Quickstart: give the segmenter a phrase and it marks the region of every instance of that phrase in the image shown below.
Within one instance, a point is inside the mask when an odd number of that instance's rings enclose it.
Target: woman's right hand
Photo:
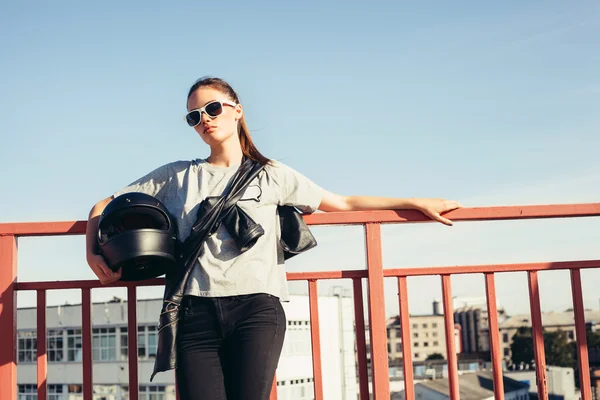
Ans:
[[[120,279],[121,275],[121,270],[114,272],[109,268],[103,256],[97,253],[97,241],[99,218],[106,205],[114,198],[111,196],[94,205],[94,206],[90,211],[86,228],[86,258],[89,266],[99,279],[102,284],[106,284],[114,282]]]
[[[98,254],[87,254],[87,261],[89,266],[99,279],[102,284],[108,284],[117,281],[121,278],[121,268],[116,272],[114,272],[109,268],[104,259],[102,255]]]

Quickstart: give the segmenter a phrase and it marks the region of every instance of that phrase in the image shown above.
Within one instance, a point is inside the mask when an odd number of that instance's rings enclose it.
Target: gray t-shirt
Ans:
[[[293,169],[275,160],[272,165],[268,165],[248,187],[238,204],[255,222],[261,224],[265,233],[251,249],[241,254],[226,228],[222,226],[204,242],[202,254],[194,266],[184,294],[199,296],[217,297],[258,293],[269,293],[286,302],[289,298],[282,250],[279,245],[280,227],[277,211],[277,205],[290,205],[308,213],[314,212],[322,201],[323,189]],[[220,196],[240,165],[219,168],[201,159],[190,161],[177,161],[160,167],[115,193],[114,197],[129,192],[143,192],[159,199],[177,221],[180,241],[184,241],[189,235],[192,226],[196,220],[198,206],[203,199],[210,196]]]

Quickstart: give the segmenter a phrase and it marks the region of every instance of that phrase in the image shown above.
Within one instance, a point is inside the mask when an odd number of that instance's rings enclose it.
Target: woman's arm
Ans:
[[[100,216],[104,209],[114,197],[110,196],[94,205],[89,214],[86,230],[86,258],[89,266],[103,284],[111,283],[120,279],[121,275],[121,270],[114,272],[108,267],[102,255],[97,254],[97,234]]]
[[[319,210],[328,212],[339,211],[383,210],[388,209],[394,210],[407,209],[417,210],[434,220],[441,222],[447,225],[452,225],[452,221],[445,218],[440,214],[462,207],[457,201],[431,198],[387,198],[367,196],[344,196],[325,191],[320,205]]]

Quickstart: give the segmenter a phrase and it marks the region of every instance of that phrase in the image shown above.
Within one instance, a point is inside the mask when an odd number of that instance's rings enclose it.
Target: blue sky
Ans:
[[[208,148],[183,121],[187,89],[199,76],[214,75],[227,79],[240,95],[255,142],[264,154],[289,164],[332,192],[403,197],[443,197],[457,199],[467,206],[595,202],[600,198],[600,165],[596,159],[600,141],[600,7],[594,2],[535,1],[531,2],[351,2],[114,2],[63,2],[3,3],[0,7],[0,165],[3,171],[0,222],[82,220],[95,202],[165,162],[206,157]],[[384,259],[386,267],[600,258],[598,219],[460,224],[450,228],[434,225],[384,227]],[[83,237],[26,239],[20,241],[20,280],[92,279],[84,259]],[[320,247],[289,263],[290,271],[364,267],[364,254],[359,228],[315,228]],[[498,301],[512,313],[528,311],[525,275],[506,274],[498,278]],[[568,274],[552,273],[542,275],[542,302],[545,310],[568,308],[571,302]],[[411,311],[424,313],[439,292],[435,277],[410,280]],[[483,294],[483,278],[465,277],[453,280],[456,295]],[[584,271],[585,306],[598,308],[597,272]],[[394,284],[387,282],[388,313],[394,313]],[[113,291],[102,289],[93,294],[96,300],[112,295]],[[50,295],[49,301],[62,302],[63,293]],[[20,295],[20,304],[30,304],[32,297]]]

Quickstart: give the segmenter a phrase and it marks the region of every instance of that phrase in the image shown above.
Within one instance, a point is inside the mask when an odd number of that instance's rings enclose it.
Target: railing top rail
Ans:
[[[583,203],[581,204],[565,204],[541,205],[482,207],[464,208],[453,211],[445,215],[453,221],[484,221],[559,218],[587,217],[600,216],[600,203]],[[370,223],[408,223],[431,222],[431,220],[418,211],[407,210],[395,211],[384,210],[382,211],[340,212],[330,213],[317,213],[305,216],[307,223],[311,225],[354,225]],[[0,236],[42,236],[65,235],[76,235],[85,233],[86,221],[59,221],[57,222],[30,222],[0,223]]]
[[[600,268],[600,260],[579,260],[575,261],[567,261],[509,264],[469,265],[413,267],[405,268],[383,269],[383,276],[388,277],[438,275],[455,275],[462,274],[516,272],[554,270]],[[164,278],[156,278],[138,282],[117,282],[106,285],[101,284],[98,280],[45,281],[27,282],[17,282],[17,290],[45,290],[120,287],[155,286],[164,285]],[[367,269],[361,270],[341,270],[306,272],[291,272],[287,274],[288,281],[294,281],[301,280],[310,281],[334,279],[360,279],[368,277]]]

